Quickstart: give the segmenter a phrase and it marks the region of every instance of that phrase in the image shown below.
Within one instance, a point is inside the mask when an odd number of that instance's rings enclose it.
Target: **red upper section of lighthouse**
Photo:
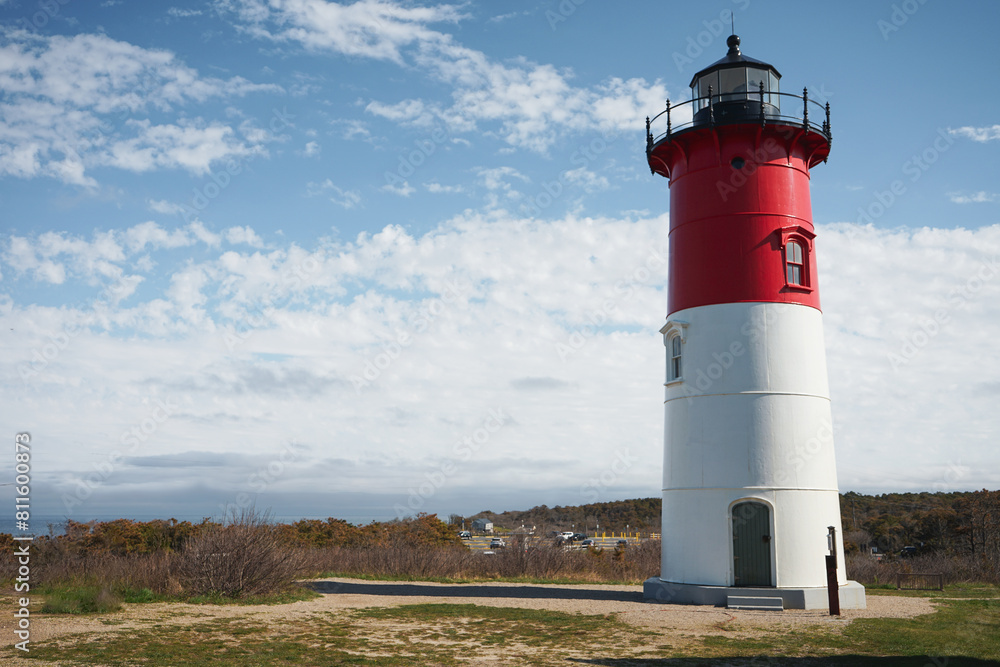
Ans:
[[[820,308],[809,186],[810,168],[826,160],[830,146],[829,107],[821,107],[803,97],[779,94],[772,80],[769,88],[760,80],[754,94],[753,79],[764,64],[753,60],[742,80],[741,92],[709,90],[707,95],[670,108],[647,124],[647,155],[651,170],[670,179],[670,223],[669,314],[696,306],[740,302],[787,302]],[[713,66],[695,76],[699,84],[711,79]],[[795,102],[778,96],[800,100],[802,116],[788,114]],[[666,120],[666,132],[654,138],[652,128]],[[732,63],[725,63],[729,80],[739,82]],[[816,107],[812,117],[826,118],[820,125],[809,119],[810,102]],[[674,128],[671,118],[687,119]],[[687,115],[680,107],[690,105]]]

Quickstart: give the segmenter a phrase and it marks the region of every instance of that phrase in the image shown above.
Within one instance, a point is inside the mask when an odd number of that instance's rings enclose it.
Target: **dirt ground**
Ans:
[[[867,610],[845,610],[841,617],[832,617],[824,611],[787,610],[783,611],[744,611],[706,606],[656,604],[642,601],[642,586],[512,584],[502,583],[455,584],[380,582],[338,578],[313,581],[309,584],[323,596],[317,599],[273,606],[224,606],[171,603],[126,604],[120,612],[82,617],[33,615],[31,627],[31,646],[39,646],[67,635],[82,633],[101,634],[142,628],[166,621],[174,625],[237,617],[251,622],[288,624],[338,610],[426,603],[444,603],[537,609],[586,614],[614,614],[625,623],[659,632],[694,637],[736,631],[750,635],[762,630],[773,630],[805,624],[842,628],[857,618],[885,617],[906,618],[934,612],[930,599],[892,596],[868,596]],[[0,628],[4,647],[0,664],[39,666],[43,662],[12,659],[15,654],[14,620],[11,614],[0,614]]]

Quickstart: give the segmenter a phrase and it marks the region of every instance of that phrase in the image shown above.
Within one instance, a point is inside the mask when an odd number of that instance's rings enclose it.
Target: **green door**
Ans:
[[[758,502],[746,501],[734,505],[732,513],[732,525],[734,564],[734,586],[772,586],[770,518],[768,506]]]

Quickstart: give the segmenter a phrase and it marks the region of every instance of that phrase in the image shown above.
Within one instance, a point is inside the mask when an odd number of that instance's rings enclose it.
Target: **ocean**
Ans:
[[[65,518],[56,516],[41,516],[37,517],[31,516],[28,522],[28,531],[20,530],[17,525],[18,523],[13,517],[7,518],[8,517],[0,518],[0,533],[8,533],[16,536],[37,535],[46,535],[50,534],[49,524],[52,524],[52,535],[60,535],[64,533]]]

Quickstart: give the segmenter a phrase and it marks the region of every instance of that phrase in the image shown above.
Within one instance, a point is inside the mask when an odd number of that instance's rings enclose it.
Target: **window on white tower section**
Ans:
[[[681,347],[682,343],[680,335],[674,335],[670,340],[669,381],[679,380],[682,376],[682,356]]]
[[[790,285],[796,285],[805,286],[805,256],[804,251],[800,243],[796,241],[789,241],[786,245],[785,249],[786,271],[786,282]]]

